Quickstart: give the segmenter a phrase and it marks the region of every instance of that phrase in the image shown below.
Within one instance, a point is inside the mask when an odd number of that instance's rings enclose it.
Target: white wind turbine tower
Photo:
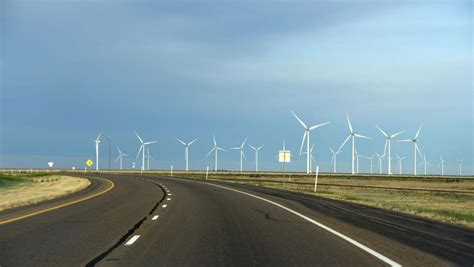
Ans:
[[[423,125],[424,124],[421,124],[414,138],[412,139],[399,140],[398,142],[412,142],[414,146],[414,175],[417,175],[417,151],[421,158],[422,156],[417,144],[418,140],[418,137]]]
[[[178,142],[185,146],[185,170],[188,171],[189,171],[189,148],[194,142],[198,140],[198,138],[196,138],[188,143],[187,143],[183,141],[178,138],[176,138]]]
[[[146,157],[147,161],[147,165],[146,169],[149,170],[150,170],[150,159],[154,160],[154,159],[150,154],[150,149],[151,148],[147,147],[147,153]]]
[[[314,142],[312,146],[311,145],[310,154],[310,173],[312,173],[312,163],[315,163],[315,161],[313,156]],[[306,154],[306,152],[301,153],[304,154]]]
[[[307,150],[306,152],[307,156],[307,168],[306,173],[310,173],[311,169],[310,168],[310,135],[311,131],[315,129],[330,123],[331,122],[326,122],[321,124],[309,127],[292,111],[292,113],[294,116],[298,121],[305,129],[304,135],[303,136],[301,145],[300,150],[300,155],[302,155],[302,151],[305,140],[306,138]]]
[[[215,164],[214,171],[217,172],[218,155],[218,151],[220,150],[222,151],[226,151],[218,146],[216,141],[215,134],[213,137],[213,142],[214,146],[213,147],[209,152],[206,157],[208,157],[213,151],[215,154]]]
[[[370,172],[372,175],[373,171],[373,163],[374,155],[371,156],[373,157],[367,157],[368,160],[370,160]]]
[[[157,141],[145,142],[143,140],[138,134],[136,131],[134,132],[141,143],[139,150],[137,154],[137,160],[141,151],[142,153],[142,162],[141,171],[144,171],[145,169],[145,150],[146,146],[151,145],[149,144],[157,143]]]
[[[404,132],[405,131],[401,131],[397,133],[390,135],[389,135],[384,131],[377,125],[376,124],[376,128],[383,134],[386,139],[384,151],[384,155],[387,155],[386,151],[388,146],[388,169],[387,173],[388,175],[392,175],[391,166],[391,140],[397,136]]]
[[[337,156],[340,152],[340,150],[336,151],[334,151],[330,146],[329,149],[330,150],[332,154],[331,161],[331,165],[333,165],[333,172],[336,173],[337,171]]]
[[[96,156],[96,160],[95,164],[96,170],[99,170],[99,145],[101,141],[100,139],[101,137],[102,132],[99,132],[99,133],[96,139],[94,140],[90,140],[95,143]]]
[[[240,152],[240,172],[244,171],[243,170],[243,159],[247,160],[244,153],[244,147],[247,140],[247,138],[246,137],[240,147],[234,147],[229,149],[235,150],[239,150]]]
[[[396,156],[398,161],[397,165],[399,169],[399,173],[401,176],[402,172],[402,161],[406,159],[406,157],[400,157],[397,153]]]
[[[459,159],[461,160],[458,160],[459,166],[459,175],[462,176],[462,165],[464,160],[463,159]]]
[[[384,154],[382,155],[381,155],[377,153],[375,153],[375,157],[376,155],[378,159],[379,169],[379,174],[382,174],[382,162],[385,156]]]
[[[427,165],[429,165],[429,163],[426,159],[426,154],[423,155],[423,161],[419,164],[421,165],[419,166],[424,165],[424,175],[427,175]]]
[[[259,152],[264,146],[265,145],[258,146],[260,147],[255,147],[251,145],[248,146],[251,147],[255,152],[255,162],[256,170],[254,171],[258,172],[259,166]]]
[[[444,165],[445,161],[442,156],[441,154],[440,156],[440,161],[439,166],[441,169],[441,176],[444,176]]]
[[[356,153],[355,142],[355,138],[359,138],[372,139],[372,138],[355,133],[350,122],[350,120],[347,113],[346,112],[346,116],[350,132],[350,134],[345,140],[339,149],[339,152],[351,137],[352,137],[352,174],[355,174],[355,167]]]
[[[127,154],[123,154],[119,147],[117,147],[119,154],[116,160],[117,161],[121,162],[120,163],[120,170],[124,169],[122,168],[123,164],[122,165],[123,159],[123,157],[128,155]]]

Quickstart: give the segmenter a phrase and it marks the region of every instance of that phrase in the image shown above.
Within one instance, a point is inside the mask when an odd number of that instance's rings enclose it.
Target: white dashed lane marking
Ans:
[[[126,244],[125,242],[125,246],[129,246],[136,242],[140,237],[140,235],[134,235]]]
[[[161,208],[166,208],[167,206],[167,204],[165,204],[161,206],[163,207]]]
[[[171,199],[172,198],[167,198],[167,201],[170,201]]]
[[[159,215],[155,215],[152,219],[153,221],[158,219],[159,217]]]

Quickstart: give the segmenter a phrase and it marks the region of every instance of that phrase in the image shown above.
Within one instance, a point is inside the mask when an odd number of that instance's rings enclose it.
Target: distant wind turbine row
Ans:
[[[376,153],[370,157],[358,154],[356,144],[356,138],[367,139],[373,138],[358,133],[354,129],[348,114],[346,114],[346,118],[349,131],[349,134],[336,151],[330,147],[331,159],[330,163],[333,167],[333,172],[337,174],[337,157],[350,139],[352,140],[351,163],[351,174],[359,173],[359,158],[370,160],[370,173],[373,173],[373,161],[376,156],[379,167],[379,174],[382,174],[382,166],[385,159],[387,160],[387,175],[392,175],[392,140],[406,131],[400,131],[393,134],[389,134],[376,124],[375,126],[385,139],[383,154]],[[313,154],[314,142],[312,145],[310,136],[313,130],[326,125],[331,122],[326,122],[312,126],[308,126],[295,112],[291,111],[292,115],[304,129],[304,133],[301,142],[299,154],[306,155],[306,173],[311,173],[313,168],[312,164],[315,162]],[[414,137],[410,139],[398,140],[398,142],[412,142],[414,151],[413,155],[414,165],[413,174],[417,176],[417,167],[423,166],[424,174],[427,175],[427,168],[430,164],[426,158],[426,154],[422,155],[418,145],[419,137],[423,124],[421,124]],[[144,141],[140,135],[136,131],[134,132],[140,143],[137,158],[138,159],[141,152],[141,171],[150,170],[150,159],[154,159],[150,154],[150,145],[158,142],[156,141]],[[227,151],[218,145],[215,135],[213,135],[213,146],[206,156],[207,158],[214,152],[214,171],[218,171],[218,151]],[[175,139],[184,146],[185,171],[189,171],[189,147],[199,139],[197,137],[191,141],[186,142],[178,138]],[[232,150],[238,150],[240,157],[240,172],[244,170],[243,163],[244,159],[247,160],[244,152],[247,139],[246,137],[243,142],[237,147],[229,148]],[[102,133],[100,131],[96,138],[90,141],[95,142],[95,157],[96,155],[95,169],[99,171],[99,149],[101,141]],[[259,172],[259,152],[265,145],[255,146],[247,145],[255,151],[255,171]],[[119,154],[115,161],[119,161],[121,171],[123,168],[123,158],[128,155],[123,153],[118,146],[117,148]],[[398,173],[402,175],[402,162],[407,157],[401,157],[396,153]],[[441,155],[441,160],[438,166],[441,170],[441,175],[444,175],[445,161]],[[459,174],[462,175],[462,166],[463,160],[458,160],[459,168]],[[418,155],[424,160],[417,166],[417,159]],[[306,151],[303,153],[303,148],[306,143]],[[282,150],[286,150],[284,142]]]

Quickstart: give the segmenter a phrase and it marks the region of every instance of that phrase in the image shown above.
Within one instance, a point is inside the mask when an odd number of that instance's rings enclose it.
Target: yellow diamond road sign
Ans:
[[[93,161],[89,159],[89,160],[86,161],[86,165],[89,167],[90,167],[95,163]]]

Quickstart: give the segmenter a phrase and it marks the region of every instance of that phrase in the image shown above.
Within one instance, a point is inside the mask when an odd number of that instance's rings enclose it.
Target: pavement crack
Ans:
[[[164,193],[162,198],[158,201],[150,211],[147,216],[144,217],[136,223],[133,227],[128,230],[126,234],[121,237],[116,243],[104,252],[99,255],[90,261],[84,266],[89,267],[90,267],[94,266],[105,258],[116,249],[124,243],[125,243],[128,238],[134,234],[147,219],[148,215],[151,215],[159,206],[166,198],[166,192],[163,187],[158,184],[151,181],[146,181],[144,182],[149,182],[154,184],[160,188],[163,192]]]

